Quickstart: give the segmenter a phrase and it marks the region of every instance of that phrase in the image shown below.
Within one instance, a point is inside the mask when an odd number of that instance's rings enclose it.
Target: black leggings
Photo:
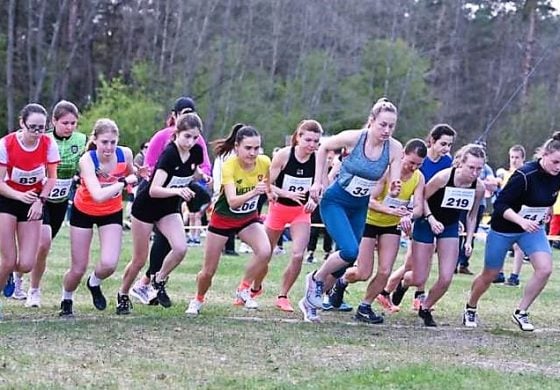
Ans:
[[[165,257],[171,250],[170,244],[163,234],[154,226],[154,235],[152,245],[150,252],[150,260],[149,267],[145,275],[149,278],[159,272],[162,266]]]

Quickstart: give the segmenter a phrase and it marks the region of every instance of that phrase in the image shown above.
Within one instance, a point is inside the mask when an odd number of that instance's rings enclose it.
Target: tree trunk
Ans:
[[[14,56],[15,34],[15,22],[16,0],[10,0],[8,7],[8,38],[7,47],[6,70],[6,93],[7,115],[7,130],[9,131],[14,128],[15,123],[14,100],[13,73]]]
[[[528,80],[532,65],[533,59],[533,47],[535,40],[536,9],[537,5],[537,0],[526,0],[523,11],[523,18],[527,23],[527,32],[525,41],[524,54],[522,66],[523,84],[521,96],[521,101],[522,107],[524,107],[528,97]]]

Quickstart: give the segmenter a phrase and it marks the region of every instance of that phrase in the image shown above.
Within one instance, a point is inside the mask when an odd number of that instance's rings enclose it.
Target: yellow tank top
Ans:
[[[380,196],[376,198],[376,200],[390,207],[394,207],[407,206],[409,203],[420,180],[421,171],[416,170],[408,180],[403,182],[399,196],[395,198],[388,197],[389,187],[390,183],[387,182]],[[400,221],[400,217],[383,213],[369,209],[367,215],[367,224],[383,227],[397,226]]]

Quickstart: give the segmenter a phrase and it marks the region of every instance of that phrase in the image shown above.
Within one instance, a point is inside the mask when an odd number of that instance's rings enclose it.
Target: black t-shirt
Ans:
[[[532,161],[525,164],[513,173],[503,189],[499,193],[495,202],[491,222],[491,228],[495,231],[505,233],[520,233],[524,231],[520,226],[508,220],[504,219],[503,214],[509,207],[516,213],[520,212],[523,206],[534,208],[547,208],[552,206],[555,202],[560,189],[560,175],[549,175],[541,166],[539,161]],[[533,219],[536,217],[541,219],[542,215],[542,209],[541,212],[535,211],[532,213],[527,213],[526,217]]]
[[[290,155],[287,163],[278,176],[274,184],[278,187],[291,192],[302,191],[308,191],[313,181],[315,173],[315,153],[311,154],[308,160],[302,163],[295,157],[295,147],[292,147],[290,151]],[[287,198],[279,197],[278,199],[278,203],[288,206],[299,206],[296,202]],[[309,195],[307,194],[304,203],[307,201]]]
[[[162,207],[175,209],[179,207],[182,198],[175,196],[167,198],[152,198],[149,194],[149,189],[152,183],[156,171],[160,169],[167,173],[167,177],[163,183],[163,187],[172,188],[180,188],[189,186],[192,180],[197,166],[203,162],[203,157],[202,148],[197,144],[190,149],[190,154],[188,158],[185,162],[182,161],[175,143],[171,142],[166,147],[157,161],[156,166],[147,186],[139,189],[135,202],[141,202],[148,207]]]
[[[476,197],[477,178],[468,188],[462,187],[457,187],[454,183],[456,168],[451,168],[451,170],[448,181],[444,187],[439,189],[427,200],[431,211],[435,219],[442,223],[445,227],[459,222],[462,209],[458,207],[463,201],[468,204],[469,195]],[[453,188],[465,189],[470,194],[464,195],[463,193],[464,198],[446,196],[446,191]]]

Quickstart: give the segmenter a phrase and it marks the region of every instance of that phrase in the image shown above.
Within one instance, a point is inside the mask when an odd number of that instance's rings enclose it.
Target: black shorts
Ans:
[[[227,237],[238,234],[241,231],[247,227],[255,223],[262,223],[262,221],[257,217],[255,218],[247,221],[238,227],[228,228],[220,228],[210,225],[208,227],[208,231],[213,233],[219,235]]]
[[[401,231],[398,225],[386,227],[382,227],[369,224],[366,224],[364,230],[363,237],[370,238],[377,238],[382,235],[389,234],[401,236]]]
[[[28,214],[31,204],[27,204],[18,200],[13,199],[2,196],[0,196],[0,213],[4,213],[9,214],[15,216],[18,222],[24,222],[28,221]]]
[[[55,237],[59,231],[65,218],[66,213],[68,205],[68,200],[62,201],[64,202],[55,203],[47,201],[43,208],[43,225],[49,225],[51,228],[51,238]]]
[[[158,221],[162,218],[168,215],[173,214],[180,214],[179,205],[177,205],[174,207],[161,207],[154,205],[150,206],[145,203],[147,202],[136,201],[132,206],[131,215],[137,219],[143,222],[152,224]]]
[[[76,227],[89,229],[93,228],[93,225],[97,225],[99,227],[112,224],[116,224],[122,226],[123,213],[122,210],[108,215],[102,216],[95,216],[89,215],[84,213],[79,210],[73,204],[71,211],[70,221],[70,225]]]

